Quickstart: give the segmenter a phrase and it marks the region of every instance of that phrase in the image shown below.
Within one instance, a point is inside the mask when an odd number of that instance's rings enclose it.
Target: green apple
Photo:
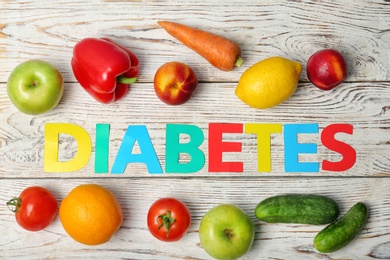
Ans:
[[[11,101],[21,112],[32,115],[36,115],[44,113],[56,107],[61,99],[64,89],[62,76],[58,69],[53,65],[45,61],[39,60],[29,60],[20,64],[13,70],[8,79],[7,86],[7,92]]]
[[[211,256],[217,259],[235,259],[242,256],[247,253],[253,244],[254,236],[254,225],[251,219],[243,210],[236,206],[231,204],[221,204],[211,209],[205,214],[200,223],[199,234],[200,241],[205,251]]]

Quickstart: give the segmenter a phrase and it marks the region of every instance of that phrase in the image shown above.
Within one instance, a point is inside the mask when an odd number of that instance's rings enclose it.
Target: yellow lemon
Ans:
[[[297,88],[298,82],[302,69],[302,65],[298,62],[281,57],[270,57],[253,65],[244,72],[241,76],[235,91],[236,95],[245,103],[250,106],[256,108],[268,108],[273,107],[281,103],[291,97]]]

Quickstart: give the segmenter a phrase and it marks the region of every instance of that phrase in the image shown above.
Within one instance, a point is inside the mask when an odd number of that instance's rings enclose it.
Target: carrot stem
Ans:
[[[241,57],[238,57],[235,63],[236,68],[237,67],[240,67],[242,65],[244,61]]]

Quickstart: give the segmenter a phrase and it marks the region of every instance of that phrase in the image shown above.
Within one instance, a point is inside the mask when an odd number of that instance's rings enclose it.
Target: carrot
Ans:
[[[243,62],[242,58],[240,57],[241,53],[240,47],[235,43],[221,36],[205,31],[174,22],[164,21],[158,21],[158,24],[163,28],[171,35],[204,58],[212,65],[217,68],[224,71],[230,71],[237,67],[241,66]]]

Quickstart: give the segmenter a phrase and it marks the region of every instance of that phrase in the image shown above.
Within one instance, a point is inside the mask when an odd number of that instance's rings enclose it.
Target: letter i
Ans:
[[[95,159],[95,173],[108,173],[108,165],[109,147],[110,125],[108,124],[97,124],[96,127],[96,138]]]

